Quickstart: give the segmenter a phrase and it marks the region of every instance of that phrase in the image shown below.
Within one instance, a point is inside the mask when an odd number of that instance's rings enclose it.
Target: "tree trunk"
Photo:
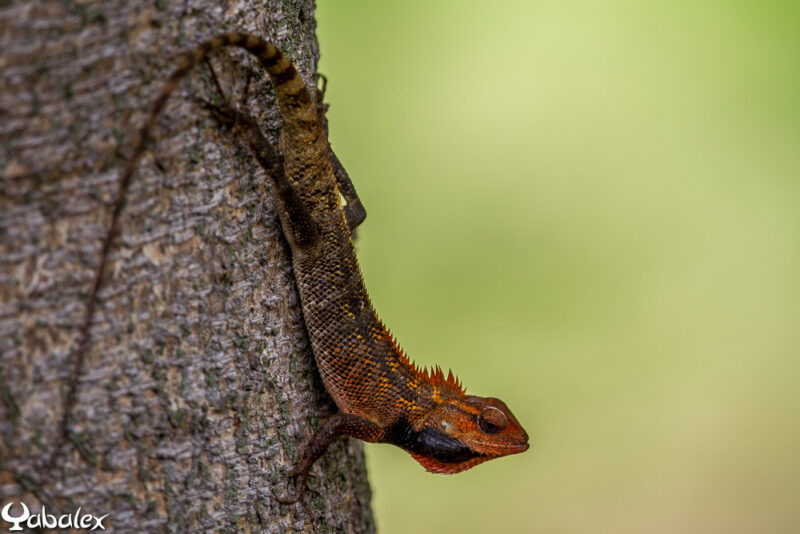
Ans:
[[[273,494],[292,492],[284,470],[297,459],[316,425],[335,410],[316,373],[292,274],[289,253],[280,229],[266,177],[245,149],[195,101],[218,98],[207,66],[197,66],[169,101],[132,183],[110,255],[73,406],[66,406],[78,340],[122,168],[138,135],[138,129],[169,72],[176,66],[176,55],[219,32],[239,30],[270,38],[292,59],[308,82],[314,83],[317,54],[313,0],[67,1],[9,0],[0,3],[0,506],[12,502],[11,516],[22,515],[21,501],[35,514],[45,505],[47,514],[109,514],[103,526],[116,531],[305,531],[368,532],[374,530],[361,443],[340,439],[316,466],[309,503],[313,524],[299,505],[279,505]],[[265,131],[276,145],[281,122],[266,73],[240,52],[216,52],[211,61],[229,98],[241,103],[247,85],[246,107],[261,120]],[[59,449],[63,410],[71,409],[67,437]]]

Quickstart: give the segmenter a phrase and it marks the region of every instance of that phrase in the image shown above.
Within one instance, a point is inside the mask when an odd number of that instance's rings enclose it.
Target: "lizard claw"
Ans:
[[[293,496],[277,494],[273,488],[272,493],[276,500],[281,504],[290,505],[299,502],[302,506],[308,517],[312,517],[306,498],[306,493],[309,492],[318,495],[318,491],[308,487],[307,482],[308,474],[303,472],[298,466],[294,466],[287,474],[289,479],[295,478],[295,493]]]

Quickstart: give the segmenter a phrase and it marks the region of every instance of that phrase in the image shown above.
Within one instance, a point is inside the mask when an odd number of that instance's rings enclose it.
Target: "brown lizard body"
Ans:
[[[259,60],[271,77],[284,123],[281,135],[282,159],[264,138],[253,118],[231,108],[217,108],[218,113],[234,121],[258,161],[271,177],[283,231],[291,248],[293,265],[305,320],[318,368],[326,388],[340,410],[318,429],[292,473],[297,476],[297,497],[302,496],[308,471],[337,435],[343,434],[371,442],[391,443],[405,449],[430,472],[457,473],[493,458],[521,452],[528,449],[528,436],[505,404],[497,399],[467,395],[451,372],[446,377],[439,367],[430,371],[420,370],[404,354],[375,313],[365,288],[352,243],[352,230],[360,221],[352,209],[360,206],[348,178],[329,148],[323,114],[291,62],[271,43],[252,36],[234,33],[217,36],[187,55],[167,83],[142,130],[140,141],[124,172],[98,279],[102,281],[102,270],[128,186],[158,113],[182,77],[213,50],[231,45],[244,48]],[[345,196],[349,204],[342,206],[340,192]],[[75,364],[79,374],[80,355]]]

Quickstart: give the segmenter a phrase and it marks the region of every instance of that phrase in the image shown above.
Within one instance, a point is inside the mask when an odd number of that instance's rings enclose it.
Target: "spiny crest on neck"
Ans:
[[[451,392],[460,396],[465,395],[465,391],[459,379],[453,373],[450,369],[446,376],[440,366],[436,364],[434,367],[420,369],[415,366],[415,368],[420,375],[421,379],[429,383],[434,386],[445,389],[449,389]]]
[[[462,396],[466,394],[465,390],[459,379],[453,373],[451,369],[446,375],[438,364],[430,368],[424,367],[420,368],[417,364],[410,360],[403,349],[398,345],[393,335],[385,326],[382,321],[379,321],[383,334],[391,343],[393,350],[402,363],[414,373],[421,381],[443,390],[446,390],[455,395]]]

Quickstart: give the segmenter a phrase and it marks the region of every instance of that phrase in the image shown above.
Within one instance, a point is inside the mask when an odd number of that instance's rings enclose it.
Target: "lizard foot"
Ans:
[[[248,121],[252,120],[247,114],[239,110],[237,105],[231,104],[221,85],[211,62],[206,58],[205,63],[209,70],[217,92],[217,98],[222,102],[221,104],[199,97],[193,99],[203,107],[211,112],[215,120],[224,126],[231,128]],[[249,89],[252,71],[248,69],[248,75],[245,90],[245,100]]]
[[[306,498],[307,493],[319,494],[319,492],[307,486],[308,473],[301,470],[299,466],[295,466],[286,474],[289,479],[294,479],[295,485],[295,492],[293,496],[277,494],[273,488],[272,492],[274,497],[279,503],[287,505],[295,504],[299,502],[302,506],[308,517],[312,517]]]
[[[196,97],[194,100],[204,108],[211,112],[215,120],[223,126],[231,128],[240,123],[245,116],[242,112],[228,104],[224,104],[220,105],[200,97]]]

